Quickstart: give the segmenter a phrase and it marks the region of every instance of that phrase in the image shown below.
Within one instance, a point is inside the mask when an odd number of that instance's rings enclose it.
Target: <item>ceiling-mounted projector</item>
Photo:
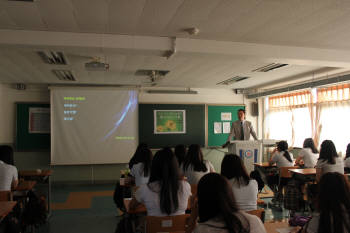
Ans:
[[[93,61],[91,62],[85,63],[85,69],[88,71],[107,71],[109,68],[109,64],[100,62],[98,61]]]

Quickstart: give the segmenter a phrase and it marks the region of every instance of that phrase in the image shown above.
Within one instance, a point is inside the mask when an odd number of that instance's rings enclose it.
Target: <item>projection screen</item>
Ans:
[[[127,163],[137,147],[138,118],[138,104],[137,91],[106,88],[84,88],[50,87],[51,99],[51,165],[58,165],[100,164],[121,163]]]

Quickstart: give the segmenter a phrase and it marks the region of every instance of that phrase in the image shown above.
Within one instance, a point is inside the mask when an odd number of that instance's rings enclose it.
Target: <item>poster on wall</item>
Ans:
[[[185,134],[186,132],[186,111],[184,110],[154,110],[154,134]]]
[[[50,108],[34,107],[30,107],[29,109],[29,113],[28,128],[29,126],[28,132],[31,133],[45,134],[50,133]]]

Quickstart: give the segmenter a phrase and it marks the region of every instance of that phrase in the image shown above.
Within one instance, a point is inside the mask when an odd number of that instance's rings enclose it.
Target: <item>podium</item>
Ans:
[[[254,163],[258,163],[262,162],[261,142],[257,141],[245,141],[233,140],[235,141],[230,141],[230,143],[228,147],[228,152],[234,154],[238,155],[243,161],[248,173],[249,174],[251,173],[250,172],[254,170]]]
[[[262,162],[263,152],[263,148],[267,146],[275,146],[278,140],[268,139],[269,140],[264,139],[263,140],[249,141],[242,141],[238,140],[230,141],[230,143],[228,147],[228,153],[232,153],[237,155],[242,159],[247,170],[248,174],[250,174],[250,172],[254,170],[254,163],[260,163]]]

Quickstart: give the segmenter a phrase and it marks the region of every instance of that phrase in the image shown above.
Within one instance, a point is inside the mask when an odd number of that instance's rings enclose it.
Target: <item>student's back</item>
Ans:
[[[191,215],[191,220],[196,219],[196,211],[198,214],[199,222],[194,231],[196,233],[205,233],[209,232],[222,233],[266,233],[264,226],[258,217],[238,210],[231,187],[227,179],[219,174],[215,173],[211,173],[202,177],[198,184],[198,188],[197,192],[198,198],[198,205],[194,204],[194,209]]]
[[[191,194],[191,188],[188,182],[180,179],[178,163],[176,158],[170,148],[164,148],[156,153],[153,159],[152,164],[150,178],[148,183],[140,186],[140,187],[135,194],[135,199],[131,202],[142,203],[146,206],[148,216],[164,216],[184,214],[188,203],[188,199]]]
[[[11,190],[11,187],[13,187],[17,185],[18,179],[18,174],[17,169],[13,164],[13,151],[11,147],[9,146],[0,146],[0,191],[7,191]]]
[[[191,144],[189,148],[184,162],[181,166],[184,176],[188,178],[187,179],[190,184],[197,184],[201,177],[210,172],[215,172],[213,165],[207,160],[204,160],[202,152],[199,145],[197,144]]]

